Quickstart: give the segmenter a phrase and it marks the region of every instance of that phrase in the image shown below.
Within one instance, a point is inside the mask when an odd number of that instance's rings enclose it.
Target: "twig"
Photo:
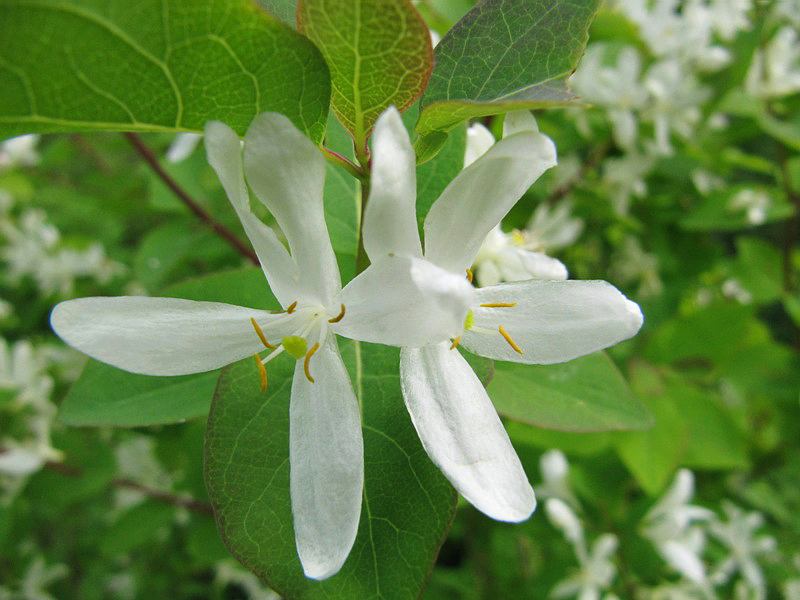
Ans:
[[[322,148],[323,154],[328,161],[344,169],[354,177],[360,180],[364,178],[365,176],[363,169],[340,154],[329,149],[323,146]]]
[[[213,516],[213,509],[210,504],[189,498],[180,497],[165,491],[155,489],[126,478],[116,478],[111,481],[111,485],[115,487],[122,488],[134,489],[151,498],[171,505],[183,507],[189,510],[202,514]],[[67,476],[78,477],[83,475],[83,470],[77,467],[71,466],[63,463],[49,461],[43,466],[47,469],[56,473]]]
[[[165,184],[189,209],[193,213],[205,224],[226,241],[239,253],[255,264],[259,264],[258,258],[253,250],[239,239],[229,230],[217,221],[199,204],[165,171],[152,151],[141,139],[136,133],[126,133],[124,134],[142,157]]]

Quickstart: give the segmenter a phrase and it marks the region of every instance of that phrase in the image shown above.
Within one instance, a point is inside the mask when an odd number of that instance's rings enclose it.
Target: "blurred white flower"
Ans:
[[[152,437],[144,435],[138,435],[118,443],[114,449],[118,476],[124,478],[129,479],[148,487],[169,492],[172,488],[173,479],[160,463],[156,454],[156,446]],[[146,499],[146,495],[139,490],[125,487],[115,488],[115,503],[120,512]]]
[[[631,151],[620,157],[607,159],[603,162],[602,171],[602,181],[608,192],[614,210],[620,217],[628,214],[632,197],[641,198],[645,196],[647,192],[646,177],[655,165],[656,157],[651,154],[641,153],[637,151]]]
[[[789,21],[797,27],[800,27],[800,0],[776,0],[773,6],[773,15],[779,19],[785,19]]]
[[[570,488],[568,477],[569,465],[565,455],[559,450],[553,449],[544,453],[540,459],[540,471],[544,481],[537,487],[539,494],[542,498],[557,498],[565,502],[573,508],[578,509],[580,504]]]
[[[12,588],[0,586],[0,600],[57,600],[54,596],[47,592],[46,588],[56,581],[67,576],[69,572],[67,566],[63,564],[47,565],[43,556],[37,556],[32,559],[19,583]]]
[[[214,585],[222,589],[231,584],[241,587],[249,600],[280,600],[280,596],[272,590],[262,584],[256,575],[242,568],[232,560],[227,560],[216,563],[215,567]]]
[[[588,47],[576,71],[570,79],[570,83],[574,90],[588,102],[606,108],[608,117],[616,143],[623,148],[632,148],[638,136],[638,122],[636,113],[646,106],[648,93],[640,81],[641,69],[641,57],[635,48],[627,46],[620,50],[613,65],[603,63],[609,49],[603,44],[593,44]]]
[[[0,143],[0,172],[1,170],[17,166],[33,166],[39,163],[39,156],[36,151],[36,147],[39,141],[39,134],[28,134],[8,139]]]
[[[748,17],[748,13],[752,8],[752,0],[710,0],[708,8],[712,26],[715,32],[724,40],[729,41],[733,39],[739,31],[750,29],[750,21]]]
[[[572,546],[579,564],[578,571],[557,584],[550,594],[555,598],[575,597],[581,600],[599,600],[602,592],[608,589],[617,573],[612,558],[618,546],[618,538],[612,534],[604,534],[598,537],[588,550],[582,525],[576,513],[564,502],[557,498],[550,498],[545,505],[547,517],[555,527],[561,529],[568,541]]]
[[[612,254],[610,269],[614,280],[624,285],[639,283],[637,294],[642,297],[651,297],[659,295],[663,290],[663,284],[659,275],[659,262],[657,256],[644,250],[638,237],[628,234],[616,251]]]
[[[728,554],[715,568],[710,579],[717,585],[727,583],[733,574],[739,572],[743,580],[743,584],[748,592],[747,597],[756,600],[766,599],[766,583],[757,559],[761,555],[773,552],[777,546],[776,538],[766,535],[756,535],[756,531],[764,524],[763,514],[754,511],[747,513],[729,501],[723,501],[723,509],[728,520],[715,519],[710,523],[709,531],[723,546]]]
[[[747,188],[740,191],[729,199],[727,206],[728,210],[735,212],[745,211],[748,223],[755,226],[763,224],[767,218],[767,214],[771,204],[771,199],[768,193],[761,189]]]
[[[169,162],[174,163],[180,162],[189,157],[198,145],[202,138],[202,133],[184,132],[176,135],[167,152],[166,157]]]
[[[721,290],[724,296],[735,299],[737,301],[742,304],[748,304],[752,302],[752,293],[744,287],[738,279],[733,278],[729,278],[722,283]]]
[[[767,98],[786,96],[800,91],[800,45],[797,30],[793,27],[788,25],[781,28],[771,39],[764,48],[756,50],[746,76],[745,85],[747,92],[756,97]]]
[[[694,523],[708,521],[714,517],[713,512],[705,508],[689,504],[694,492],[694,476],[688,469],[680,469],[673,482],[664,494],[644,517],[642,525],[642,534],[652,542],[665,561],[683,576],[698,585],[708,587],[706,570],[700,556],[705,545],[705,532]]]

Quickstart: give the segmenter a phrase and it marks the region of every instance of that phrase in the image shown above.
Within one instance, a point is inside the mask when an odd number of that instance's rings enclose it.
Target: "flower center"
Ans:
[[[475,316],[473,310],[469,310],[465,319],[464,328],[465,332],[470,330],[476,333],[491,335],[495,335],[499,334],[514,351],[520,354],[524,354],[524,352],[514,341],[502,324],[498,324],[497,330],[475,326]],[[498,303],[485,303],[478,305],[482,308],[511,308],[515,307],[517,303],[496,302]],[[461,336],[457,336],[453,340],[450,348],[451,350],[457,347],[460,341]]]
[[[325,340],[329,329],[329,324],[339,323],[345,317],[346,311],[343,303],[339,312],[334,316],[324,307],[317,304],[299,305],[295,300],[287,308],[276,313],[285,315],[270,322],[269,325],[273,326],[284,323],[291,323],[292,334],[283,336],[279,344],[272,344],[254,318],[250,319],[253,329],[266,349],[271,351],[263,360],[258,352],[254,355],[257,365],[261,382],[261,392],[265,391],[267,387],[267,374],[265,365],[284,351],[295,360],[304,360],[304,371],[306,378],[312,383],[316,382],[310,371],[310,360]],[[309,348],[310,340],[314,340],[313,345]]]

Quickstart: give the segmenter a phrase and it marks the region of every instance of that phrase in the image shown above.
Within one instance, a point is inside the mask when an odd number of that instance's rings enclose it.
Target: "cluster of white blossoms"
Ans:
[[[530,113],[508,114],[504,136],[455,177],[431,208],[424,222],[425,246],[421,243],[416,218],[416,157],[398,112],[391,107],[377,120],[372,140],[371,185],[362,228],[364,247],[372,265],[343,287],[326,227],[322,199],[325,165],[321,150],[280,114],[264,113],[253,121],[243,142],[229,127],[216,121],[207,124],[204,135],[208,155],[255,250],[281,311],[263,311],[217,303],[146,297],[85,298],[57,304],[51,315],[52,328],[70,345],[99,360],[133,372],[154,375],[177,375],[212,370],[254,354],[263,389],[267,388],[267,363],[289,356],[296,361],[290,404],[290,490],[297,550],[306,575],[321,580],[339,571],[356,537],[363,487],[363,450],[358,402],[338,349],[337,336],[401,347],[400,372],[402,393],[412,421],[429,456],[462,495],[485,514],[505,522],[528,519],[536,504],[534,493],[489,397],[457,346],[489,358],[541,364],[565,361],[606,347],[636,334],[643,320],[640,308],[605,281],[528,280],[474,289],[468,280],[469,269],[486,237],[537,178],[556,163],[553,141],[539,132]],[[251,210],[248,187],[271,213],[288,241],[289,250]]]
[[[649,600],[716,600],[721,592],[719,588],[733,584],[737,598],[765,599],[766,583],[758,560],[776,552],[775,538],[765,535],[757,535],[757,531],[763,524],[763,516],[756,512],[745,512],[728,501],[722,503],[724,519],[708,508],[690,504],[694,491],[694,475],[688,469],[680,469],[669,487],[644,516],[638,529],[642,536],[651,542],[669,569],[681,575],[678,581],[640,589],[640,597]],[[540,462],[544,483],[539,486],[540,495],[546,498],[546,513],[551,523],[562,532],[575,553],[578,568],[571,576],[557,584],[551,593],[552,597],[615,600],[617,596],[609,592],[616,576],[615,555],[619,540],[612,533],[602,533],[588,546],[581,516],[582,510],[570,487],[568,462],[560,451],[550,450],[543,455]]]
[[[57,409],[50,400],[53,387],[53,380],[47,371],[51,361],[46,349],[34,347],[28,340],[21,340],[10,344],[0,336],[0,414],[4,426],[0,435],[0,502],[9,501],[20,488],[27,476],[37,471],[49,460],[60,460],[62,454],[51,445],[51,426]]]
[[[76,278],[89,277],[100,283],[106,283],[123,268],[120,264],[108,258],[102,244],[94,242],[84,248],[73,248],[63,243],[59,230],[48,221],[46,213],[40,209],[24,208],[17,217],[12,210],[14,204],[13,197],[7,192],[0,190],[0,259],[5,265],[5,276],[10,284],[14,285],[26,278],[31,278],[43,294],[68,295],[72,292]]]

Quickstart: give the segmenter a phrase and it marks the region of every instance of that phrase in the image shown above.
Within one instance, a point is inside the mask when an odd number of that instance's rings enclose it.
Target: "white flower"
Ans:
[[[724,584],[737,571],[743,576],[746,587],[753,593],[747,596],[760,600],[766,597],[766,582],[757,560],[758,556],[776,550],[776,539],[768,535],[756,536],[755,532],[764,524],[763,514],[756,512],[747,512],[727,501],[723,501],[723,509],[727,517],[727,521],[715,519],[711,523],[709,528],[711,533],[725,548],[729,554],[716,568],[711,577],[715,584]]]
[[[631,151],[620,157],[606,159],[603,163],[602,182],[608,189],[612,205],[616,213],[624,216],[628,214],[632,197],[642,198],[647,192],[646,177],[652,169],[655,163],[655,157],[649,154],[643,154],[637,151]]]
[[[711,0],[708,8],[712,25],[714,29],[722,39],[728,41],[732,40],[739,31],[750,29],[750,22],[748,17],[748,13],[752,8],[752,0]]]
[[[735,212],[745,212],[748,223],[755,226],[763,224],[766,221],[768,212],[772,202],[768,193],[762,189],[750,188],[745,188],[740,191],[729,199],[727,206],[728,210]]]
[[[688,469],[680,469],[672,484],[659,500],[644,517],[642,532],[656,547],[659,552],[669,565],[695,584],[704,585],[707,580],[705,568],[700,556],[705,544],[705,533],[698,527],[692,524],[698,521],[708,521],[714,516],[712,511],[689,503],[693,495],[694,487],[694,476]]]
[[[544,453],[540,459],[540,469],[543,479],[543,483],[538,488],[540,496],[546,498],[557,498],[565,502],[572,507],[578,507],[578,502],[569,486],[568,475],[569,465],[565,455],[559,450],[553,449]]]
[[[794,27],[788,25],[783,27],[774,35],[765,48],[756,50],[746,76],[745,83],[746,90],[753,96],[765,98],[780,97],[792,94],[800,90],[800,40]]]
[[[642,324],[641,310],[605,281],[545,281],[532,280],[476,289],[474,303],[452,345],[446,342],[401,350],[401,382],[406,404],[425,450],[459,492],[482,512],[501,521],[525,520],[535,508],[535,496],[502,424],[481,382],[455,347],[459,342],[468,350],[493,359],[530,363],[556,363],[601,349],[633,335]],[[431,208],[424,222],[425,242],[424,255],[415,217],[415,155],[397,110],[390,108],[377,120],[373,137],[373,186],[365,214],[364,247],[376,267],[392,255],[423,259],[463,278],[484,239],[541,173],[555,164],[555,148],[551,140],[539,132],[529,112],[506,115],[506,136],[452,180]]]
[[[36,148],[40,136],[37,134],[28,134],[8,139],[0,144],[0,170],[20,165],[25,166],[33,166],[38,164],[39,158]]]
[[[86,298],[62,302],[52,311],[51,326],[67,343],[97,359],[132,372],[154,375],[177,375],[212,370],[270,348],[268,357],[256,361],[266,388],[265,364],[284,352],[297,359],[291,392],[290,419],[290,487],[297,550],[306,575],[319,580],[338,572],[351,549],[358,527],[363,483],[363,455],[359,408],[333,333],[364,341],[413,346],[440,341],[460,331],[472,291],[466,282],[419,258],[394,256],[364,271],[342,290],[336,261],[325,224],[322,200],[325,164],[321,151],[282,115],[264,112],[252,122],[245,139],[243,158],[239,136],[223,123],[210,122],[204,131],[208,155],[258,256],[270,287],[285,310],[277,313],[212,302],[142,297]],[[250,211],[247,183],[272,214],[287,237],[290,252],[280,243],[275,233]],[[391,224],[375,223],[373,227],[389,229]]]
[[[573,510],[563,500],[552,498],[545,503],[546,513],[552,524],[562,530],[566,538],[573,547],[579,566],[578,572],[557,584],[552,592],[552,596],[557,598],[568,597],[576,597],[580,600],[598,600],[602,591],[609,587],[616,573],[616,568],[611,559],[618,545],[618,538],[612,534],[603,534],[596,539],[591,548],[587,550],[582,524]]]

